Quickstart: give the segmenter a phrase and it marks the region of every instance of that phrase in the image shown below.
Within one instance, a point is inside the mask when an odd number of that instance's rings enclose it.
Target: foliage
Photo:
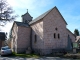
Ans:
[[[14,12],[12,8],[10,6],[6,0],[0,0],[0,26],[4,26],[6,23],[7,22],[13,21],[15,18],[16,17],[18,16],[14,15],[13,16],[13,12]]]
[[[77,28],[76,30],[75,28],[74,33],[76,36],[79,36],[79,32]]]

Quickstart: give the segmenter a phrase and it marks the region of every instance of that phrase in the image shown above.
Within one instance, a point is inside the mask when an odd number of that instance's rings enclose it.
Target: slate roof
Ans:
[[[19,26],[29,27],[29,24],[21,22],[14,21],[15,24],[16,22],[17,26]]]
[[[6,38],[5,32],[0,32],[0,40],[4,41]]]
[[[46,16],[49,12],[55,8],[56,8],[59,13],[60,13],[56,6],[55,7],[49,10],[38,17],[33,20],[28,24],[22,23],[24,22],[19,22],[15,21],[15,23],[19,26],[30,27],[28,26],[40,20]],[[66,24],[67,24],[65,20],[64,19],[61,14],[60,14]],[[30,15],[29,12],[28,14]],[[26,14],[22,15],[23,16]]]
[[[75,43],[76,41],[77,43],[79,39],[80,41],[80,36],[77,36],[76,39]]]
[[[49,13],[52,9],[49,10],[41,15],[30,22],[29,24],[31,24],[41,19]]]
[[[32,17],[33,18],[28,12],[23,15],[22,16],[22,17],[27,15],[28,16]]]
[[[49,12],[55,8],[56,8],[59,13],[60,13],[56,6],[55,7],[49,10],[41,15],[30,22],[29,24],[32,24],[40,20],[46,16]],[[61,14],[60,14],[63,19],[64,19]],[[67,24],[65,20],[63,21]]]
[[[11,29],[11,32],[13,28],[15,23],[16,23],[17,26],[29,27],[29,24],[21,22],[15,21],[14,22]]]

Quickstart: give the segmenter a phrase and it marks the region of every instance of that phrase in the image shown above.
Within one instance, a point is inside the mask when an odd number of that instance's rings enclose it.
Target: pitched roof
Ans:
[[[21,26],[28,27],[30,26],[26,23],[14,21],[15,24],[16,22],[17,26]]]
[[[41,15],[30,22],[29,24],[31,24],[41,19],[49,13],[52,9],[49,10]]]
[[[76,37],[68,28],[67,31],[68,31],[75,37]]]
[[[77,36],[76,39],[75,43],[76,42],[79,40],[80,40],[80,36]]]
[[[28,12],[23,15],[22,14],[22,18],[24,16],[29,16],[33,18]]]
[[[43,18],[50,12],[55,8],[56,8],[59,13],[63,19],[66,24],[68,24],[66,22],[60,13],[56,6],[55,7],[51,9],[41,15],[30,22],[29,24],[32,24],[42,19]]]
[[[12,26],[11,30],[12,32],[15,22],[17,26],[29,27],[29,24],[24,24],[26,23],[14,21],[13,25]]]

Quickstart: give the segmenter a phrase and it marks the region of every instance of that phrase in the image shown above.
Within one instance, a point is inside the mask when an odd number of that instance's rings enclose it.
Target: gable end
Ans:
[[[30,22],[29,24],[31,25],[36,22],[40,20],[46,16],[48,14],[54,9],[56,9],[60,15],[63,19],[67,26],[67,23],[59,11],[55,5],[55,7],[49,10],[38,17]]]

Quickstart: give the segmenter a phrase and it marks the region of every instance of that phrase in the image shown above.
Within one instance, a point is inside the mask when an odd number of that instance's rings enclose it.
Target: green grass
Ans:
[[[53,55],[54,54],[48,55],[45,56],[52,57],[58,57],[65,58],[76,59],[80,59],[80,53],[78,53],[79,55],[72,54],[66,53],[68,54],[58,55],[55,54]],[[38,58],[42,57],[42,56],[35,54],[17,54],[13,52],[13,54],[12,55],[17,57],[30,58]]]
[[[13,54],[11,55],[18,57],[24,57],[31,58],[31,57],[35,58],[39,58],[40,56],[36,54],[17,54],[13,52]]]

